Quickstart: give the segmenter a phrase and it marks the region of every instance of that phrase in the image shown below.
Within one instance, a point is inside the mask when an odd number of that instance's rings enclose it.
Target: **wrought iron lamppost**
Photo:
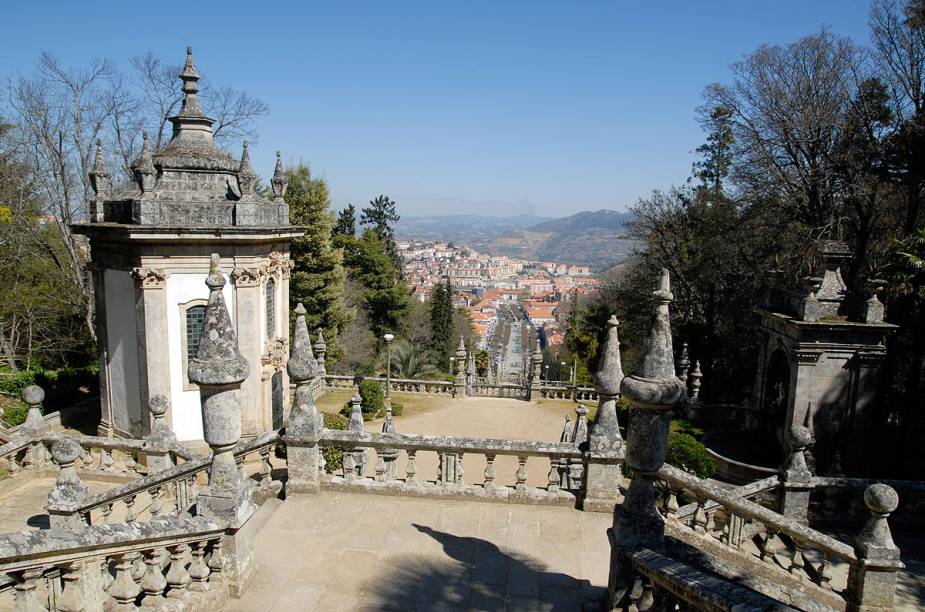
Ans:
[[[548,385],[549,381],[549,364],[547,364],[543,367],[545,367],[545,380]]]
[[[394,339],[394,335],[390,333],[386,333],[383,337],[386,343],[387,355],[387,375],[386,398],[390,397],[391,379],[391,354],[390,349],[391,343]]]

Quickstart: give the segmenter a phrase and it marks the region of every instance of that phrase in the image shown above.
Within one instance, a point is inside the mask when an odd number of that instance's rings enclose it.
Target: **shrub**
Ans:
[[[364,414],[364,419],[366,414],[377,416],[384,414],[384,393],[382,388],[378,381],[374,380],[364,380],[359,383],[359,392],[361,399],[361,409]]]
[[[19,401],[15,401],[3,406],[3,420],[7,426],[12,427],[25,423],[28,412],[29,406],[23,402]]]
[[[322,453],[325,460],[325,468],[326,472],[331,473],[341,469],[343,464],[343,453],[342,449],[322,443],[321,447]],[[342,416],[337,414],[333,414],[323,413],[324,425],[327,429],[346,430],[348,426],[348,420]]]
[[[666,456],[666,462],[676,467],[692,474],[700,478],[711,478],[715,472],[715,464],[704,445],[689,434],[674,432],[670,434]]]
[[[0,393],[8,394],[18,398],[22,390],[29,385],[35,384],[37,372],[33,370],[31,371],[5,372],[0,373]]]
[[[392,412],[393,416],[401,416],[403,413],[403,404],[400,402],[392,401]]]

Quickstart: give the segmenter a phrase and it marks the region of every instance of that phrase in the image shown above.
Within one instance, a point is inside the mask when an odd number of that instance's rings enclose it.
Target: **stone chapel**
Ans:
[[[114,186],[100,145],[90,176],[95,195],[88,205],[88,222],[73,224],[73,231],[88,237],[95,296],[101,391],[101,435],[139,437],[149,432],[148,402],[158,394],[168,398],[167,419],[179,440],[200,440],[203,436],[199,390],[187,377],[188,362],[198,351],[207,298],[204,288],[212,253],[218,253],[232,282],[223,289],[244,358],[257,375],[249,377],[241,388],[242,432],[247,437],[282,425],[289,384],[285,366],[288,354],[290,240],[303,234],[303,229],[289,224],[288,206],[283,199],[287,184],[278,152],[269,194],[260,194],[245,142],[240,161],[219,149],[213,140],[212,119],[204,115],[198,96],[198,74],[189,48],[181,75],[183,100],[179,114],[170,118],[173,128],[171,140],[157,151],[150,151],[147,134],[139,157],[132,164],[133,180]]]

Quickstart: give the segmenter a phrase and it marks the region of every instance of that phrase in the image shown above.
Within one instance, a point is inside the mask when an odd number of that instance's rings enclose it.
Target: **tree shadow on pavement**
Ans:
[[[478,538],[457,536],[414,523],[415,529],[440,543],[445,557],[416,553],[392,557],[379,574],[368,584],[365,610],[478,610],[571,612],[577,610],[593,610],[603,597],[605,589],[592,586],[588,581],[558,572],[549,571],[541,561],[513,552],[505,552],[493,543]]]

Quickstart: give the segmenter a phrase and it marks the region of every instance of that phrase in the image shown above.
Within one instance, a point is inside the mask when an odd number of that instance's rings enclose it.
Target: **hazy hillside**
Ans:
[[[581,212],[567,217],[543,222],[524,229],[516,229],[497,236],[488,236],[472,245],[491,254],[502,254],[523,258],[591,265],[598,272],[626,261],[638,244],[632,239],[626,226],[631,218],[630,214],[607,210]]]
[[[402,216],[396,227],[396,235],[398,239],[438,240],[468,244],[474,244],[479,241],[514,230],[526,228],[549,221],[551,218],[524,215],[508,217],[492,217],[476,215],[461,215],[431,216]]]

